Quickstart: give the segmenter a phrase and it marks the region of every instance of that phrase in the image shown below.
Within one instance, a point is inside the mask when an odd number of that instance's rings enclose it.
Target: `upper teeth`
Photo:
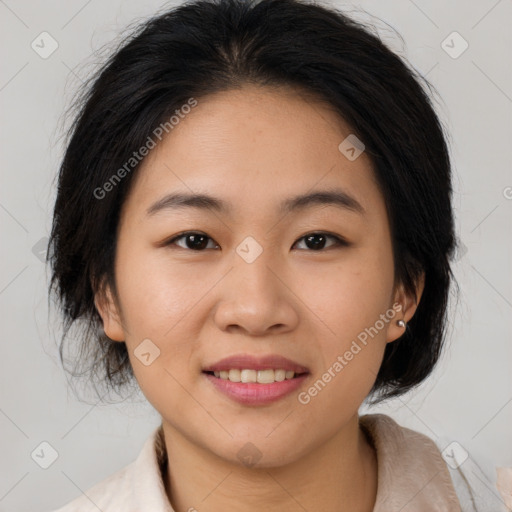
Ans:
[[[295,371],[287,371],[283,369],[269,369],[263,370],[241,369],[229,369],[231,370],[218,371],[214,371],[215,376],[225,380],[229,380],[233,382],[252,383],[267,383],[280,382],[286,379],[291,379],[295,376]]]

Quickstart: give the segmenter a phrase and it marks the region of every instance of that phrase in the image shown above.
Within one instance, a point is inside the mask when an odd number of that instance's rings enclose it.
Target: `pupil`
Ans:
[[[187,244],[190,248],[195,250],[202,249],[207,246],[206,238],[208,238],[203,235],[199,234],[190,234],[192,235],[188,235],[187,240],[192,240],[192,244]]]
[[[321,248],[325,245],[325,241],[326,237],[324,235],[320,234],[315,234],[313,235],[309,235],[306,239],[306,243],[310,248]],[[313,241],[316,239],[321,239],[320,243]],[[309,246],[310,242],[312,246],[312,247]]]
[[[207,237],[203,235],[199,234],[192,234],[187,236],[187,245],[192,249],[197,250],[204,249],[207,245]],[[314,234],[306,237],[306,243],[309,248],[316,249],[323,248],[325,244],[326,238],[323,234]]]

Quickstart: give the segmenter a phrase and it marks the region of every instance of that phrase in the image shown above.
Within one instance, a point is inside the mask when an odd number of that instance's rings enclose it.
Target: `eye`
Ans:
[[[350,244],[343,239],[335,235],[323,232],[317,232],[315,233],[310,233],[300,238],[299,240],[305,240],[306,246],[311,249],[315,251],[321,250],[325,248],[326,239],[330,239],[334,240],[334,246],[349,246]]]
[[[208,240],[214,243],[214,247],[209,247],[210,248],[218,248],[219,246],[208,236],[204,233],[189,231],[180,234],[164,243],[165,246],[177,245],[182,248],[200,252],[200,251],[208,248]],[[324,249],[328,239],[334,240],[334,243],[330,246],[349,246],[350,244],[342,238],[325,232],[317,232],[313,233],[310,233],[300,238],[294,245],[295,246],[300,240],[304,240],[307,248],[317,251]],[[184,239],[184,245],[179,245],[176,241],[180,241]]]
[[[174,245],[178,240],[185,239],[185,246],[179,245],[177,244],[179,247],[196,251],[201,251],[206,248],[208,244],[208,240],[212,241],[214,240],[203,233],[197,232],[184,232],[168,241],[165,244],[165,246]],[[215,246],[218,247],[218,245]]]

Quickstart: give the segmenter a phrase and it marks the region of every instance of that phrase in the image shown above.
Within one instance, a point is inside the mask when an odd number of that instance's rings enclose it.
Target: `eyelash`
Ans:
[[[320,232],[314,232],[308,233],[299,238],[294,244],[294,246],[297,242],[306,238],[309,236],[318,235],[324,235],[328,238],[335,239],[335,244],[331,246],[326,249],[313,250],[309,249],[310,252],[325,252],[327,249],[335,247],[347,247],[351,245],[351,244],[342,238],[336,235],[332,234],[328,232],[318,231]],[[174,245],[177,240],[184,238],[189,235],[202,235],[210,240],[214,240],[204,233],[200,232],[192,231],[183,232],[169,240],[164,242],[163,245],[167,247]],[[177,246],[180,248],[188,251],[199,252],[203,252],[207,249],[196,250],[186,247]]]

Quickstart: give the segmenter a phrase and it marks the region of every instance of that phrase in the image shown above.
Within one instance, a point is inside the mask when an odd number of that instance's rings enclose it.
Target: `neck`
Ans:
[[[191,442],[172,427],[164,422],[163,426],[168,459],[167,470],[164,476],[166,491],[170,502],[176,512],[199,510],[214,512],[229,510],[247,512],[271,507],[284,512],[301,510],[346,511],[357,510],[363,512],[372,512],[377,490],[377,462],[374,450],[359,427],[357,414],[342,430],[312,451],[288,464],[274,467],[250,468],[225,459]]]

